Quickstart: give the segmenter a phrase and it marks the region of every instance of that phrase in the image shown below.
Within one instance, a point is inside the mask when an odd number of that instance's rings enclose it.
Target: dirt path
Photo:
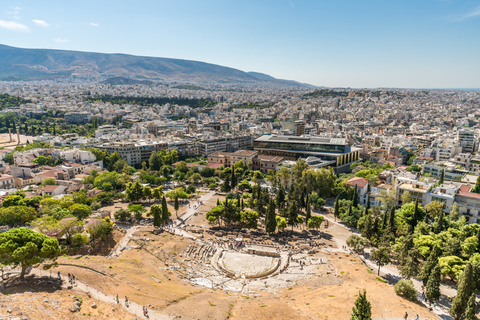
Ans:
[[[74,285],[75,289],[80,290],[85,292],[95,299],[105,302],[114,304],[117,303],[116,297],[112,295],[107,295],[102,292],[79,281],[76,281]],[[144,318],[143,313],[143,306],[136,303],[132,301],[129,301],[128,308],[125,304],[125,299],[121,299],[119,295],[119,304],[121,304],[125,310],[137,316]],[[155,320],[169,320],[173,318],[168,315],[150,310],[148,310],[148,318]],[[37,269],[33,269],[30,273],[40,276],[50,276],[50,272],[48,271]],[[61,274],[61,278],[63,281],[63,286],[67,288],[68,284],[69,278]]]

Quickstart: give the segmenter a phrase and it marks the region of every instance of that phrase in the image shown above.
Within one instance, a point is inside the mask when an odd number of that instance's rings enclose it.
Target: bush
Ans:
[[[234,199],[236,199],[237,198],[235,194],[230,192],[231,193],[227,193],[225,197],[225,199],[229,200]]]
[[[89,242],[89,238],[88,235],[84,234],[75,234],[72,238],[72,245],[75,246],[80,246]]]
[[[186,190],[187,193],[190,194],[197,192],[196,191],[196,190],[195,186],[191,185],[189,185]]]
[[[396,294],[405,298],[411,301],[415,301],[417,298],[417,292],[414,287],[412,280],[409,280],[403,279],[401,280],[395,284],[394,289]]]
[[[91,205],[92,210],[96,211],[97,210],[101,208],[101,203],[97,201],[93,201]]]
[[[212,184],[211,184],[207,187],[210,189],[215,189],[219,186],[218,185],[214,183]]]
[[[132,216],[131,212],[129,210],[125,209],[118,209],[114,214],[115,219],[121,221],[125,221],[131,218]]]

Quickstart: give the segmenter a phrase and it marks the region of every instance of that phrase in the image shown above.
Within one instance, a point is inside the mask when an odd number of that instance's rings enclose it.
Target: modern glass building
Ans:
[[[289,160],[296,160],[299,158],[307,158],[313,156],[325,161],[325,166],[332,166],[338,174],[350,170],[350,164],[359,160],[360,152],[361,148],[351,147],[346,145],[345,139],[337,138],[309,137],[286,136],[264,135],[254,141],[254,148],[259,154],[279,156]]]

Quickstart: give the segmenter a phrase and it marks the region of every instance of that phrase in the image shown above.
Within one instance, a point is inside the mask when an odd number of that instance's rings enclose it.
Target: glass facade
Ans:
[[[317,144],[302,143],[282,142],[254,141],[254,148],[265,148],[269,149],[290,150],[307,151],[320,152],[345,153],[345,145]]]

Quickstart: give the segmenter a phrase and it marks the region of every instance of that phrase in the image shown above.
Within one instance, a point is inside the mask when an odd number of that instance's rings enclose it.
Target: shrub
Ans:
[[[395,284],[394,289],[396,294],[405,298],[411,301],[415,301],[417,297],[417,292],[414,287],[412,280],[409,280],[403,279],[401,280]]]
[[[194,185],[189,185],[186,190],[187,193],[190,194],[195,193],[196,189]]]
[[[209,185],[208,188],[211,189],[215,189],[219,186],[217,184],[213,183]]]
[[[91,205],[92,210],[96,211],[97,210],[101,208],[101,203],[97,201],[93,201]]]
[[[125,209],[118,209],[114,214],[115,219],[121,221],[125,221],[131,218],[132,216],[131,212],[129,210]]]
[[[75,246],[80,246],[89,242],[89,238],[88,235],[82,234],[75,234],[72,238],[72,245]]]

